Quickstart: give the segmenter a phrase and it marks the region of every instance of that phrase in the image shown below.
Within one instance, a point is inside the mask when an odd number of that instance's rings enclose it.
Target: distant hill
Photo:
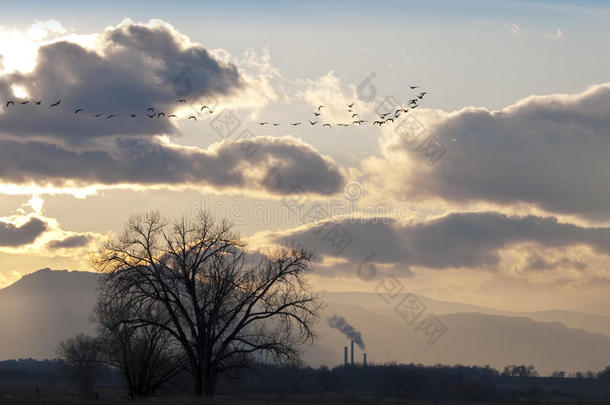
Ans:
[[[549,311],[526,313],[511,313],[472,305],[437,301],[418,296],[426,307],[425,315],[434,313],[447,328],[446,333],[430,346],[423,332],[415,330],[418,320],[411,326],[398,316],[393,308],[374,293],[341,293],[323,292],[326,307],[316,328],[321,337],[316,345],[305,350],[304,359],[308,364],[334,366],[343,363],[343,346],[349,342],[339,331],[330,327],[325,321],[334,314],[342,315],[363,334],[369,362],[383,363],[389,361],[400,362],[490,365],[500,369],[509,364],[534,364],[543,374],[558,370],[572,371],[599,370],[610,364],[610,337],[594,331],[608,331],[609,318],[566,311]],[[88,321],[96,299],[98,275],[90,272],[58,271],[43,269],[25,277],[0,292],[0,345],[0,359],[27,357],[42,358],[55,358],[55,348],[60,341],[81,332],[94,333],[95,329]],[[356,347],[356,361],[362,362],[362,351]]]
[[[496,315],[526,317],[539,322],[558,322],[572,328],[584,329],[591,332],[604,334],[610,336],[610,317],[564,310],[555,310],[527,312],[523,311],[519,312],[503,311],[481,306],[445,301],[438,301],[419,295],[415,296],[425,305],[427,312],[439,315],[469,312],[473,312],[490,315]],[[392,305],[386,304],[380,296],[374,293],[354,292],[329,292],[322,292],[326,301],[357,305],[364,307],[372,311],[394,319],[399,319]],[[399,300],[405,295],[403,294],[395,300]]]
[[[0,290],[0,355],[0,359],[33,357],[34,358],[54,358],[56,345],[62,340],[81,332],[94,332],[94,328],[89,322],[90,312],[96,300],[98,275],[92,272],[62,271],[43,269],[23,277],[13,284]]]
[[[343,316],[362,333],[369,362],[383,363],[388,362],[434,364],[490,365],[500,370],[507,364],[534,364],[539,372],[547,375],[556,370],[572,371],[601,370],[610,364],[610,337],[580,329],[569,328],[560,323],[553,322],[549,323],[536,321],[523,317],[469,313],[438,314],[438,318],[448,329],[434,344],[429,345],[423,330],[416,330],[419,318],[411,326],[397,316],[387,316],[373,310],[355,305],[348,305],[326,300],[326,306],[318,330],[322,337],[319,345],[306,351],[305,358],[308,363],[315,365],[325,364],[331,366],[343,363],[343,346],[348,344],[348,340],[338,331],[329,327],[324,321],[335,313]],[[355,357],[357,362],[362,362],[362,351],[357,348]]]

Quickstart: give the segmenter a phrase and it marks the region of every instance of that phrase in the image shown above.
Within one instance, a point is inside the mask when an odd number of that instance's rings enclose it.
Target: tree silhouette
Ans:
[[[182,347],[197,395],[212,396],[219,375],[228,370],[247,366],[253,359],[272,358],[278,361],[298,359],[300,345],[313,342],[315,335],[311,328],[316,319],[321,304],[305,280],[305,276],[311,269],[311,253],[299,247],[284,247],[265,254],[246,254],[245,245],[227,222],[217,222],[202,211],[194,220],[166,221],[157,213],[134,216],[128,222],[122,235],[105,243],[103,251],[92,261],[97,269],[105,274],[114,294],[141,309],[140,316],[124,321],[136,327],[154,326],[166,331]]]

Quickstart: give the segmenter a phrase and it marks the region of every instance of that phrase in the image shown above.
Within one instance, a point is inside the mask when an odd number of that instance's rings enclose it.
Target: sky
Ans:
[[[610,31],[610,7],[602,1],[447,1],[382,1],[325,2],[235,1],[228,5],[216,2],[101,1],[91,5],[70,1],[14,2],[4,7],[0,30],[0,288],[39,268],[91,270],[89,257],[104,239],[120,233],[129,216],[154,209],[173,219],[203,209],[233,222],[252,251],[295,241],[317,251],[313,286],[332,291],[375,291],[388,283],[437,300],[464,302],[509,310],[569,309],[608,315],[610,236],[610,162],[610,55],[605,51]],[[373,126],[380,113],[399,107],[410,110],[391,122]],[[337,123],[352,122],[354,112],[367,123],[340,128]],[[423,90],[417,109],[404,107]],[[148,119],[149,105],[166,116]]]

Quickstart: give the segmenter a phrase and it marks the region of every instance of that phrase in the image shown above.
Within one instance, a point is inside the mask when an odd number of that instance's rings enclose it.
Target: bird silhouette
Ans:
[[[101,113],[99,113],[94,116],[97,118],[98,118],[102,116],[104,114]]]
[[[153,113],[151,114],[145,114],[150,118],[156,117],[155,116],[155,114]]]
[[[61,104],[61,100],[57,100],[57,101],[51,104],[50,107],[54,107],[59,105]]]
[[[321,114],[322,113],[314,112],[315,117],[316,116],[320,116]]]
[[[322,125],[324,126],[322,127],[327,127],[332,128],[332,125],[328,123],[326,123]]]
[[[153,112],[154,110],[154,108],[150,107],[146,110],[149,112]]]
[[[74,114],[78,114],[78,113],[83,111],[83,109],[78,109],[74,111]]]
[[[309,122],[312,126],[317,124],[318,121],[309,121]]]
[[[383,121],[377,120],[373,122],[373,126],[378,124],[380,127],[383,123]]]
[[[161,116],[165,117],[165,114],[162,112],[161,112],[157,114],[157,115],[158,120]]]
[[[418,88],[421,86],[417,86],[411,85],[409,86],[410,88],[411,89],[413,90]]]
[[[201,107],[200,111],[202,111],[207,108],[210,108],[206,105],[205,105]]]
[[[188,119],[192,119],[196,121],[197,121],[196,117],[192,115],[188,117]]]
[[[130,117],[133,118],[137,117],[137,114],[130,114]]]
[[[40,100],[39,100],[34,103],[37,105],[41,105],[42,101]]]
[[[12,105],[14,106],[14,101],[9,101],[6,103],[6,107],[10,107],[8,106]]]
[[[27,101],[20,102],[21,105],[25,105],[29,103],[29,100]]]
[[[178,99],[177,101],[180,103],[184,103],[187,101],[184,99]]]
[[[114,115],[116,114],[111,114],[109,115],[108,115],[106,119],[110,119],[116,116]]]
[[[356,113],[354,113],[353,115],[352,113],[352,118],[354,118],[360,115]]]
[[[168,114],[168,118],[177,118],[177,115],[173,114],[169,115]]]
[[[273,126],[278,126],[281,124],[279,123],[272,123]]]
[[[262,125],[260,126],[266,125],[269,123],[267,122],[259,122],[258,125]]]
[[[427,93],[428,92],[421,92],[417,97],[421,100]]]
[[[353,103],[346,105],[350,108],[352,108],[353,107],[355,103],[351,102]]]
[[[324,105],[320,105],[317,109],[318,111],[318,113],[321,109],[322,107],[323,109]]]
[[[296,123],[292,123],[289,125],[296,126],[297,126],[301,124],[301,122],[294,122]]]

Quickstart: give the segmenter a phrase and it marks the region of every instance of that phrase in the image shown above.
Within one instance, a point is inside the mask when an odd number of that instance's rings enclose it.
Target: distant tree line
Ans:
[[[488,366],[425,366],[417,364],[392,364],[361,366],[341,366],[330,369],[324,366],[317,368],[305,367],[297,365],[280,365],[255,363],[246,369],[238,369],[225,373],[219,378],[217,389],[219,393],[234,395],[263,394],[293,395],[332,394],[361,395],[415,399],[450,400],[484,402],[512,402],[528,400],[542,401],[553,398],[587,397],[607,393],[610,388],[610,366],[600,372],[577,372],[560,375],[555,372],[549,376],[541,377],[527,365],[512,365],[507,368],[517,367],[530,368],[528,375],[521,373],[510,375]],[[0,361],[0,382],[20,380],[36,386],[54,385],[66,380],[66,376],[75,377],[72,373],[65,374],[71,367],[62,360],[39,361],[30,359]],[[106,387],[125,388],[125,381],[118,386],[118,373],[108,366],[102,366],[96,375],[97,383],[102,382]],[[157,391],[157,395],[169,395],[177,392],[191,382],[187,373],[177,375],[170,384],[173,390]]]

